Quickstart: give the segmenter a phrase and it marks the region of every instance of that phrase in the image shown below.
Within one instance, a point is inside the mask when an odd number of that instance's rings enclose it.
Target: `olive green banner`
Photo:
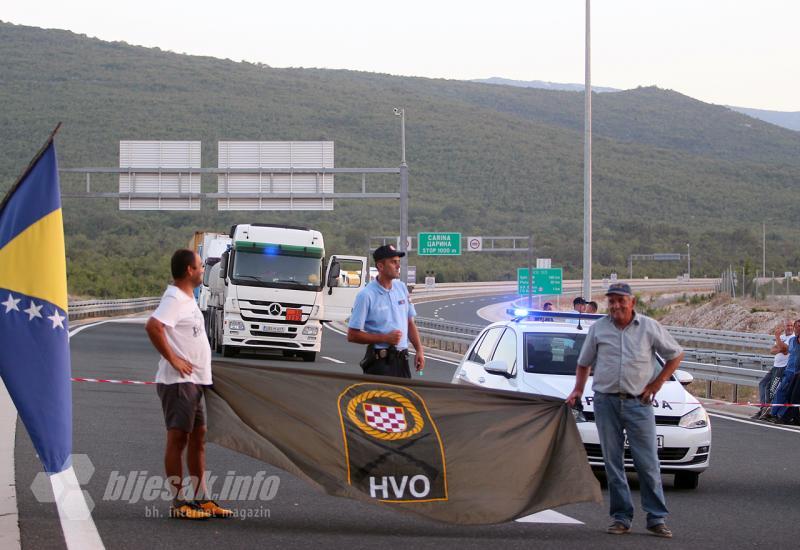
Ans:
[[[571,412],[561,399],[449,384],[380,377],[214,362],[214,386],[206,392],[210,441],[268,463],[299,477],[328,494],[356,499],[446,522],[462,524],[487,524],[504,522],[569,503],[602,500],[599,485],[591,470]]]

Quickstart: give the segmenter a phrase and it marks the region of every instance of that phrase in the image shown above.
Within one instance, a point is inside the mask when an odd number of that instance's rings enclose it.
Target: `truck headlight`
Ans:
[[[692,429],[707,427],[709,424],[709,418],[707,413],[704,408],[699,407],[682,416],[678,425],[683,428]]]
[[[235,320],[231,320],[233,321],[229,321],[228,325],[230,330],[243,331],[245,330],[245,324],[241,321]]]
[[[303,328],[302,333],[304,335],[311,336],[315,336],[317,335],[319,331],[319,327],[313,326],[308,326]]]

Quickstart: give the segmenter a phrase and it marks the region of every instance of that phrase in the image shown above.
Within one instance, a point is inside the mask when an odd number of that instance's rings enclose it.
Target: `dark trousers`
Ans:
[[[401,378],[411,378],[411,374],[408,362],[408,354],[407,350],[398,350],[395,348],[377,350],[371,345],[367,347],[365,355],[360,364],[365,374],[383,376],[391,376]]]

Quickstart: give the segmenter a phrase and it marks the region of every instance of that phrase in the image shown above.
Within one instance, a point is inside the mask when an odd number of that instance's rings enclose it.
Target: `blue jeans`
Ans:
[[[795,373],[787,368],[784,371],[783,376],[774,396],[772,402],[774,404],[783,404],[788,402],[789,396],[789,390]],[[774,405],[771,409],[771,414],[774,416],[779,417],[786,413],[788,409],[788,407]]]
[[[663,492],[657,450],[656,424],[652,404],[643,404],[637,399],[624,399],[615,394],[594,393],[595,420],[600,440],[608,483],[610,502],[610,517],[630,528],[634,513],[631,495],[624,468],[624,436],[627,435],[635,468],[639,478],[642,506],[647,515],[647,527],[663,524],[668,513]]]

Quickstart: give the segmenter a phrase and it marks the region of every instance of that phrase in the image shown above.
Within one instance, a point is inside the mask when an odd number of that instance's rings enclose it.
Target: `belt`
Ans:
[[[395,355],[405,359],[408,357],[408,349],[400,350],[392,350],[385,348],[375,350],[375,359],[384,359],[391,356]]]
[[[629,393],[623,392],[606,393],[604,392],[595,392],[597,393],[601,393],[605,395],[617,397],[620,399],[639,399],[640,397]]]

